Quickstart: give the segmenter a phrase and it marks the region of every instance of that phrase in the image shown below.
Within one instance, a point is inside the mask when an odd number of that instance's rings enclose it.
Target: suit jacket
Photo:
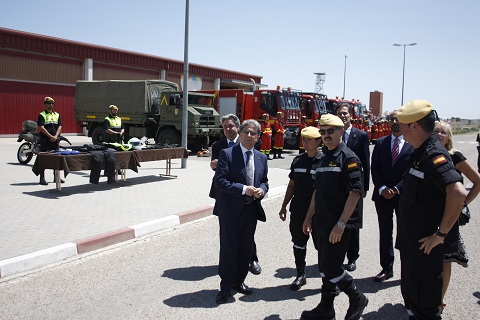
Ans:
[[[227,140],[225,137],[220,140],[218,140],[212,144],[212,148],[211,161],[219,158],[220,151],[229,147],[228,144]],[[214,184],[214,180],[212,177],[212,182],[209,194],[209,198],[210,197],[215,199],[218,193],[218,191]],[[238,138],[236,144],[240,143],[239,142],[239,139]]]
[[[241,213],[244,205],[246,205],[246,196],[242,194],[244,185],[246,185],[246,167],[241,147],[237,144],[231,148],[221,150],[215,172],[214,182],[218,190],[215,204],[213,214],[221,218],[234,221]],[[253,150],[254,164],[254,186],[262,189],[264,196],[268,191],[269,186],[267,177],[268,171],[267,160],[267,156],[255,149]],[[266,216],[263,208],[261,204],[261,199],[255,199],[251,205],[257,206],[258,210],[258,220],[262,221],[266,221]]]
[[[368,135],[367,133],[354,127],[352,127],[347,143],[347,147],[351,149],[357,156],[360,160],[362,164],[363,174],[363,179],[364,191],[369,191],[370,169],[370,156]]]
[[[405,142],[398,156],[396,163],[392,167],[392,155],[391,148],[392,136],[391,135],[379,138],[374,148],[372,155],[371,169],[374,188],[372,196],[372,200],[375,201],[383,197],[379,195],[379,189],[384,185],[390,188],[396,187],[399,191],[401,188],[401,183],[404,173],[408,170],[410,162],[410,157],[414,149],[413,146]]]

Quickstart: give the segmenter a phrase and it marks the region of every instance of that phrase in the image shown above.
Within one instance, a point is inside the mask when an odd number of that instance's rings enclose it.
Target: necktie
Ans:
[[[234,143],[233,141],[229,141],[228,143],[228,147],[230,148],[233,147]]]
[[[246,163],[246,169],[247,181],[246,181],[248,186],[253,186],[253,160],[252,153],[251,151],[247,151],[246,154],[247,158]]]
[[[399,141],[397,137],[394,140],[393,146],[392,149],[392,166],[395,165],[396,162],[398,157],[399,151]]]
[[[348,142],[346,140],[346,132],[345,130],[342,136],[342,139],[344,143]]]

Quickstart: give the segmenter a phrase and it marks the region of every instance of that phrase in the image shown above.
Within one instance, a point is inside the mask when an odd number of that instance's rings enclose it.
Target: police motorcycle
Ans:
[[[37,132],[38,126],[36,122],[31,120],[27,120],[22,123],[22,131],[19,131],[17,142],[25,141],[20,146],[17,152],[17,159],[20,164],[28,164],[31,160],[40,150],[40,137]],[[66,138],[62,136],[58,136],[58,141],[66,141],[71,145],[70,141]]]

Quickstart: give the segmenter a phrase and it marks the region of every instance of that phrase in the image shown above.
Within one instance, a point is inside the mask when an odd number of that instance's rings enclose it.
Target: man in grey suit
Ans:
[[[229,148],[221,150],[215,172],[214,183],[218,190],[213,214],[218,216],[220,228],[220,246],[219,275],[221,279],[220,290],[217,295],[216,302],[220,304],[226,303],[230,295],[231,288],[243,294],[249,295],[253,292],[244,282],[249,269],[249,263],[257,220],[266,221],[266,217],[261,202],[268,190],[268,175],[267,156],[253,148],[261,132],[260,124],[254,120],[245,120],[240,127],[240,143]]]

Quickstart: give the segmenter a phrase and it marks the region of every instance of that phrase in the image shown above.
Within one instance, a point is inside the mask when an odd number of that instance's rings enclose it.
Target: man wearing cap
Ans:
[[[50,97],[44,97],[44,105],[45,109],[39,115],[37,119],[37,123],[40,131],[39,133],[40,137],[40,151],[43,152],[58,149],[59,140],[58,139],[61,133],[62,127],[61,119],[59,114],[53,110],[54,103],[54,99]],[[44,170],[39,173],[40,177],[39,184],[44,185],[48,184],[45,179]],[[65,181],[61,180],[62,184]]]
[[[285,221],[287,215],[286,206],[291,202],[289,209],[291,213],[289,227],[292,240],[297,276],[289,288],[292,290],[299,290],[306,282],[305,268],[306,264],[306,249],[309,236],[303,233],[303,225],[315,187],[315,171],[323,154],[319,149],[320,137],[319,128],[309,126],[301,130],[301,138],[306,152],[295,157],[292,162],[289,177],[290,178],[282,205],[279,214],[280,220]],[[315,245],[316,241],[315,234],[311,234]]]
[[[324,155],[316,169],[315,188],[303,227],[303,231],[307,234],[312,232],[312,218],[315,213],[315,225],[317,236],[318,262],[320,271],[324,276],[322,280],[321,300],[318,306],[311,310],[302,312],[302,319],[335,319],[334,300],[337,294],[337,288],[349,296],[349,307],[345,316],[346,320],[358,320],[361,316],[368,303],[367,297],[357,289],[353,278],[341,267],[347,250],[351,231],[362,227],[363,192],[361,162],[355,153],[342,142],[342,135],[344,131],[344,124],[340,118],[330,114],[321,116],[321,127],[320,132],[324,145],[322,150]]]
[[[122,139],[124,132],[124,126],[120,117],[117,116],[118,111],[118,107],[114,105],[109,105],[109,115],[105,119],[103,125],[105,130],[106,136],[105,142],[112,143],[122,143]]]
[[[274,129],[275,133],[274,138],[274,145],[273,149],[274,153],[273,159],[279,158],[280,159],[285,158],[281,156],[283,148],[284,148],[284,132],[285,132],[283,124],[283,113],[281,112],[277,112],[277,118],[274,122]]]
[[[443,259],[445,251],[449,245],[458,242],[458,225],[457,221],[467,193],[461,182],[461,176],[455,169],[448,151],[444,148],[433,134],[436,117],[436,113],[429,102],[424,100],[412,100],[400,108],[397,115],[404,138],[415,148],[411,156],[411,162],[406,173],[403,178],[399,201],[396,247],[400,251],[401,265],[401,291],[407,311],[411,319],[441,319],[441,306]]]
[[[364,188],[363,197],[365,197],[369,189],[370,173],[370,156],[368,134],[360,129],[353,127],[351,123],[353,114],[353,107],[349,104],[343,103],[336,108],[335,113],[342,121],[344,124],[344,133],[342,138],[348,148],[349,148],[357,155],[361,162],[363,171],[363,186]],[[359,257],[360,242],[359,237],[359,230],[352,230],[349,246],[347,252],[347,258],[348,262],[345,266],[347,271],[354,271],[356,268],[356,261]]]
[[[271,160],[270,156],[269,156],[271,148],[272,132],[271,126],[269,122],[269,116],[266,112],[262,115],[261,130],[261,143],[260,152],[264,153],[267,157],[268,160]]]

